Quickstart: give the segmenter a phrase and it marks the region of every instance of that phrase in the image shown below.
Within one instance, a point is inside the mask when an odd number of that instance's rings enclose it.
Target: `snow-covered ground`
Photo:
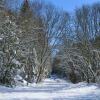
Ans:
[[[42,83],[35,85],[37,84],[31,84],[27,87],[28,86],[18,86],[15,88],[9,88],[1,86],[0,87],[0,100],[100,100],[100,88],[98,88],[98,86],[91,84],[93,85],[88,85],[85,83],[83,83],[73,84],[57,78],[56,79],[52,78],[48,79],[47,79]]]

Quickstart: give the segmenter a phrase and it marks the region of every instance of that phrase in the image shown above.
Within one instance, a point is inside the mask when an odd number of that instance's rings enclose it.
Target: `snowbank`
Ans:
[[[51,79],[47,79],[42,82],[43,83],[35,84],[31,84],[28,86],[18,86],[15,88],[9,88],[1,86],[0,87],[0,100],[100,100],[100,89],[95,85],[87,85],[87,83],[83,83],[73,84],[60,79],[52,78]]]

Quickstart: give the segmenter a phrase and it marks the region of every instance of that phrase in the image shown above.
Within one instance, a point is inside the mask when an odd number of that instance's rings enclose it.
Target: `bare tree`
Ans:
[[[88,80],[87,78],[87,80],[88,82],[93,81],[95,81],[96,76],[95,72],[96,73],[94,69],[95,66],[92,66],[92,59],[93,61],[92,56],[92,52],[94,48],[93,47],[91,40],[93,40],[94,37],[95,39],[95,35],[93,34],[98,34],[98,33],[96,30],[94,33],[95,28],[99,28],[98,27],[98,24],[96,24],[96,27],[91,23],[91,19],[95,24],[96,22],[92,19],[90,18],[92,17],[91,8],[88,6],[83,6],[82,9],[78,9],[76,12],[76,18],[77,22],[76,27],[77,36],[79,40],[79,48],[81,51],[82,55],[83,55],[87,65],[86,70]],[[99,18],[95,19],[98,20],[98,19]],[[92,76],[92,77],[90,76],[91,74]]]

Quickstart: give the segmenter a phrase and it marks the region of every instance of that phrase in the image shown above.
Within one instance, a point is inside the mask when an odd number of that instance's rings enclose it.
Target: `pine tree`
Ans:
[[[20,51],[19,49],[20,53],[20,59],[23,64],[24,70],[24,80],[25,78],[28,82],[32,82],[33,80],[33,69],[34,63],[33,59],[34,57],[32,53],[33,47],[34,47],[33,38],[33,28],[32,30],[33,26],[33,20],[32,11],[30,7],[29,1],[28,0],[24,0],[24,1],[21,7],[18,20],[16,21],[18,21],[18,25],[20,28],[22,32],[23,33],[19,34],[20,44]]]
[[[9,86],[10,85],[14,84],[14,76],[15,76],[14,72],[17,67],[18,67],[14,61],[15,58],[16,60],[16,52],[17,48],[16,50],[18,43],[18,36],[17,38],[18,29],[15,23],[16,22],[13,22],[11,21],[9,16],[5,16],[6,11],[4,10],[3,9],[1,13],[0,11],[0,19],[1,17],[0,22],[1,20],[0,27],[0,84],[1,84],[5,85],[4,84]]]
[[[26,54],[26,58],[25,56],[26,62],[24,64],[26,72],[25,71],[27,78],[27,79],[32,79],[32,77],[30,78],[28,77],[31,76],[33,76],[28,74],[28,73],[36,75],[36,79],[39,81],[41,81],[42,77],[47,76],[48,74],[48,69],[50,69],[46,66],[49,66],[50,62],[50,59],[49,59],[48,58],[49,57],[46,58],[48,59],[48,60],[46,60],[45,60],[47,55],[48,56],[48,51],[49,53],[48,43],[46,38],[46,34],[44,30],[44,25],[43,20],[37,13],[40,11],[34,12],[33,12],[29,2],[28,0],[24,0],[24,2],[23,2],[19,16],[19,23],[20,27],[22,30],[21,38],[20,39],[22,44],[24,44],[22,49],[24,49],[24,53]],[[31,62],[32,63],[30,67],[29,62]],[[44,74],[47,73],[47,75]],[[46,63],[44,62],[46,61]],[[33,61],[35,62],[32,62]]]

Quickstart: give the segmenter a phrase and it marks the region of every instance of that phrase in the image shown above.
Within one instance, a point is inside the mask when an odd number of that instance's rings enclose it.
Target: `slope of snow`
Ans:
[[[100,100],[100,89],[95,85],[87,85],[87,83],[83,83],[73,84],[60,79],[56,79],[52,78],[51,79],[47,79],[42,82],[43,83],[35,84],[29,84],[29,86],[18,86],[15,88],[9,88],[1,86],[0,87],[0,100]]]

